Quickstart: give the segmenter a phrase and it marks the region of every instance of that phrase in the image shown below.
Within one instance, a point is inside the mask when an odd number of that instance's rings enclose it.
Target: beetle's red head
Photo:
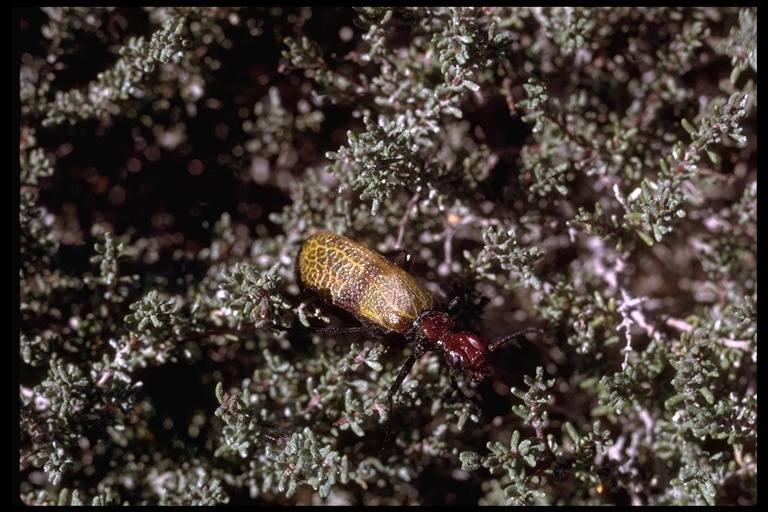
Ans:
[[[486,362],[486,354],[488,350],[477,335],[467,332],[454,333],[452,319],[446,312],[429,311],[422,314],[414,324],[422,342],[428,346],[428,350],[441,350],[452,372],[460,372],[467,373],[476,381],[481,381],[488,375],[489,371]]]
[[[448,339],[442,347],[446,360],[453,370],[467,373],[476,381],[481,381],[488,375],[489,369],[486,360],[486,348],[477,335],[467,332],[459,332]]]

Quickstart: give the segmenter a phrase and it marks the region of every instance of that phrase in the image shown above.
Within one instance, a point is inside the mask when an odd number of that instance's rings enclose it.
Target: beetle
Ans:
[[[466,398],[474,402],[462,392],[455,380],[456,374],[465,373],[478,383],[489,375],[488,354],[504,343],[530,332],[543,332],[538,329],[525,329],[486,346],[476,334],[464,331],[456,332],[451,316],[440,308],[437,299],[413,277],[404,270],[380,254],[347,237],[324,230],[308,237],[299,249],[295,271],[298,284],[302,290],[312,290],[323,300],[351,314],[364,325],[376,327],[385,332],[395,332],[404,336],[407,341],[415,343],[415,348],[400,370],[386,397],[389,413],[385,438],[389,438],[392,416],[394,395],[419,357],[429,351],[441,351],[449,368],[453,385]]]

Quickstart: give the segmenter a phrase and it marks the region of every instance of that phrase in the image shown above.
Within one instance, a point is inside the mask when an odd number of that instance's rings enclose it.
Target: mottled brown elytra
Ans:
[[[414,351],[405,362],[388,393],[387,400],[389,413],[386,434],[388,438],[391,425],[394,395],[418,358],[428,351],[441,351],[448,365],[453,385],[467,398],[455,382],[455,374],[459,372],[468,373],[476,382],[484,379],[489,373],[486,355],[504,343],[529,332],[542,332],[537,329],[526,329],[485,346],[476,334],[468,332],[455,332],[453,321],[447,313],[439,310],[439,304],[435,297],[405,271],[378,253],[344,236],[328,232],[321,232],[308,237],[299,250],[296,266],[297,281],[302,289],[314,290],[321,299],[350,313],[366,325],[377,327],[385,332],[392,331],[402,334],[408,341],[415,343]]]

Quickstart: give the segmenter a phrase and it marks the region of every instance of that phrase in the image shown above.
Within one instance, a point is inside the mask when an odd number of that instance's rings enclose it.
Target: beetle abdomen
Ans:
[[[341,308],[362,320],[371,322],[387,329],[403,333],[409,329],[420,312],[438,308],[434,297],[409,274],[379,254],[346,237],[328,232],[322,232],[311,236],[304,242],[298,254],[296,270],[297,279],[301,288],[314,288],[321,298]]]

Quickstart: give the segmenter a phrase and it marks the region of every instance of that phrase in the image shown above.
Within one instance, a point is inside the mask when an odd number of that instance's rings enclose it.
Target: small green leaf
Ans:
[[[695,134],[696,130],[690,123],[687,119],[683,118],[681,120],[681,124],[684,130],[693,136]]]
[[[683,393],[679,393],[669,398],[664,402],[666,410],[671,410],[673,406],[685,400],[685,394]]]

